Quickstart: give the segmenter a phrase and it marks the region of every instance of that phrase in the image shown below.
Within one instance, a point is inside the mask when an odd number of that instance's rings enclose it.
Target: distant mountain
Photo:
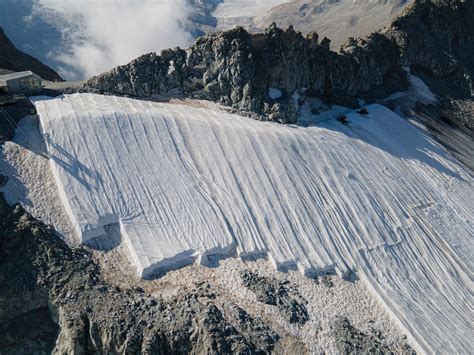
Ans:
[[[7,36],[2,28],[0,26],[0,68],[15,71],[19,71],[30,70],[39,75],[44,79],[52,81],[61,81],[63,80],[58,73],[35,58],[17,49]]]
[[[279,5],[293,1],[291,0],[259,0],[255,1],[239,0],[222,0],[212,14],[216,19],[216,30],[226,30],[238,26],[242,26],[248,30],[254,27],[254,20],[258,17],[263,16]]]
[[[213,23],[209,22],[208,30],[227,30],[237,26],[242,26],[252,32],[261,32],[273,22],[281,28],[293,27],[304,34],[315,31],[322,37],[328,37],[331,41],[331,48],[337,48],[341,45],[350,37],[363,37],[387,26],[414,0],[383,0],[365,1],[343,0],[274,0],[256,1],[250,3],[246,0],[223,0],[219,1],[213,0],[192,0],[197,4],[205,4],[212,3],[211,11],[207,17],[213,19]]]
[[[217,28],[217,18],[213,14],[219,4],[221,4],[223,0],[188,0],[190,5],[192,9],[190,16],[190,20],[186,27],[187,30],[195,37],[199,37],[213,31]]]
[[[291,25],[297,30],[305,34],[315,30],[322,37],[328,37],[331,41],[331,48],[338,48],[350,37],[362,37],[388,26],[413,0],[383,0],[365,1],[343,0],[296,0],[274,7],[263,15],[256,16],[253,21],[253,30],[261,30],[274,22],[280,27],[285,28]]]
[[[57,61],[51,54],[54,49],[61,46],[62,38],[62,34],[59,29],[45,21],[43,17],[34,14],[33,0],[0,0],[0,25],[8,35],[9,38],[19,50],[34,57],[58,72],[64,64]]]

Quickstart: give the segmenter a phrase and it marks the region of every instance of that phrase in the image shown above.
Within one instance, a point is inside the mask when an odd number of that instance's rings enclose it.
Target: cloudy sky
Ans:
[[[186,6],[186,0],[35,0],[32,16],[40,16],[46,21],[52,24],[62,32],[64,40],[61,48],[52,49],[51,55],[57,60],[75,69],[76,73],[62,73],[72,79],[91,76],[112,68],[117,65],[126,63],[142,54],[149,52],[177,46],[185,47],[191,43],[191,36],[184,29],[188,16],[188,10]]]

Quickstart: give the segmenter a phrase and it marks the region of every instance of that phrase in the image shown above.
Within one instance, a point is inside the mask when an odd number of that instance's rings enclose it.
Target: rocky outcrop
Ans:
[[[432,0],[428,2],[417,1],[385,31],[384,35],[397,45],[401,50],[400,64],[405,65],[410,65],[415,73],[421,78],[440,99],[438,110],[449,112],[449,122],[455,126],[459,126],[461,130],[468,130],[467,136],[471,135],[474,124],[473,110],[474,94],[474,63],[472,59],[474,52],[474,27],[471,22],[474,17],[474,2],[468,1]],[[446,115],[433,115],[435,125],[446,122]],[[467,146],[455,148],[464,150],[463,154],[472,150]],[[442,141],[446,140],[435,131],[434,135]]]
[[[164,51],[159,55],[152,53],[143,56],[130,63],[88,80],[80,90],[144,98],[157,94],[181,93],[189,97],[211,100],[230,107],[243,113],[253,113],[256,117],[290,124],[296,121],[298,107],[297,96],[303,94],[318,96],[330,102],[356,107],[360,98],[371,101],[402,89],[407,85],[401,65],[415,65],[428,68],[435,75],[444,77],[455,74],[465,77],[465,90],[473,83],[463,66],[472,36],[469,15],[474,5],[470,2],[434,0],[430,2],[417,1],[385,31],[357,40],[351,38],[338,53],[329,50],[329,39],[319,41],[317,33],[309,33],[306,37],[290,28],[283,30],[272,25],[264,33],[251,35],[241,28],[202,37],[186,51],[178,48]],[[276,88],[282,92],[282,96],[275,99],[269,98],[269,88]]]
[[[100,270],[86,250],[81,248],[71,249],[55,235],[54,231],[31,217],[19,206],[9,206],[0,192],[0,298],[0,310],[2,338],[0,344],[1,354],[56,353],[140,353],[160,354],[169,353],[231,353],[262,354],[271,352],[280,336],[265,324],[231,302],[220,305],[211,286],[205,283],[197,284],[191,291],[166,301],[148,294],[139,288],[121,289],[102,280]],[[39,325],[31,330],[32,323]]]
[[[288,281],[282,281],[262,276],[252,272],[244,271],[241,275],[243,285],[254,292],[258,301],[269,305],[276,306],[280,312],[288,322],[304,325],[308,320],[309,316],[305,306],[307,302],[299,293],[294,286],[290,285]]]
[[[17,49],[5,34],[4,30],[0,26],[0,68],[15,71],[25,71],[29,70],[40,76],[44,79],[52,81],[63,81],[59,74],[52,69],[35,58]]]
[[[467,1],[433,0],[429,1],[417,1],[411,6],[396,20],[392,23],[389,29],[383,32],[384,36],[394,42],[401,51],[401,65],[416,65],[430,70],[437,76],[447,76],[458,70],[472,70],[472,61],[467,61],[465,57],[472,53],[474,38],[474,26],[472,26],[472,19],[474,15],[474,3]]]
[[[362,332],[353,326],[347,318],[343,317],[336,317],[333,326],[334,338],[336,339],[336,343],[338,350],[341,354],[389,354],[394,352],[383,344],[381,340],[383,336],[377,332],[371,335]],[[413,355],[417,353],[406,344],[403,348],[398,350],[397,353]]]
[[[287,123],[295,123],[297,110],[294,98],[294,92],[315,94],[333,101],[355,106],[358,95],[375,87],[383,85],[386,74],[397,62],[397,48],[380,35],[375,35],[367,42],[361,43],[353,54],[330,52],[327,38],[319,43],[317,34],[312,33],[305,37],[291,29],[283,30],[271,25],[264,34],[252,35],[241,28],[202,37],[187,51],[178,48],[164,51],[159,55],[151,53],[141,57],[124,66],[119,67],[87,81],[81,90],[88,91],[124,95],[142,98],[157,94],[163,94],[172,92],[183,93],[190,97],[209,100],[225,105],[244,113],[254,113],[257,117]],[[276,88],[284,94],[276,100],[268,96],[269,88]],[[381,50],[394,55],[376,55]]]

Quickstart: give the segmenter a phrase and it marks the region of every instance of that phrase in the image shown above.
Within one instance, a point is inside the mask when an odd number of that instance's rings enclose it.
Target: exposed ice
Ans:
[[[63,203],[82,242],[104,235],[104,225],[119,223],[123,239],[139,273],[145,277],[160,269],[174,267],[211,254],[236,252],[241,256],[264,253],[278,269],[298,268],[303,274],[334,269],[341,275],[356,273],[396,319],[420,350],[444,353],[468,353],[473,347],[471,339],[472,246],[474,198],[473,177],[426,134],[382,105],[368,105],[369,116],[361,116],[354,112],[346,113],[350,123],[347,127],[332,119],[307,128],[260,122],[213,110],[88,94],[76,94],[55,99],[35,101],[53,170]]]

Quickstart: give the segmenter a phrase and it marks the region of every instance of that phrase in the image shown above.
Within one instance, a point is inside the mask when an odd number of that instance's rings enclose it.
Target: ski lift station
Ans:
[[[24,71],[20,72],[15,72],[3,75],[0,75],[0,93],[9,94],[31,93],[42,89],[42,81],[41,77],[34,73],[30,71]]]

